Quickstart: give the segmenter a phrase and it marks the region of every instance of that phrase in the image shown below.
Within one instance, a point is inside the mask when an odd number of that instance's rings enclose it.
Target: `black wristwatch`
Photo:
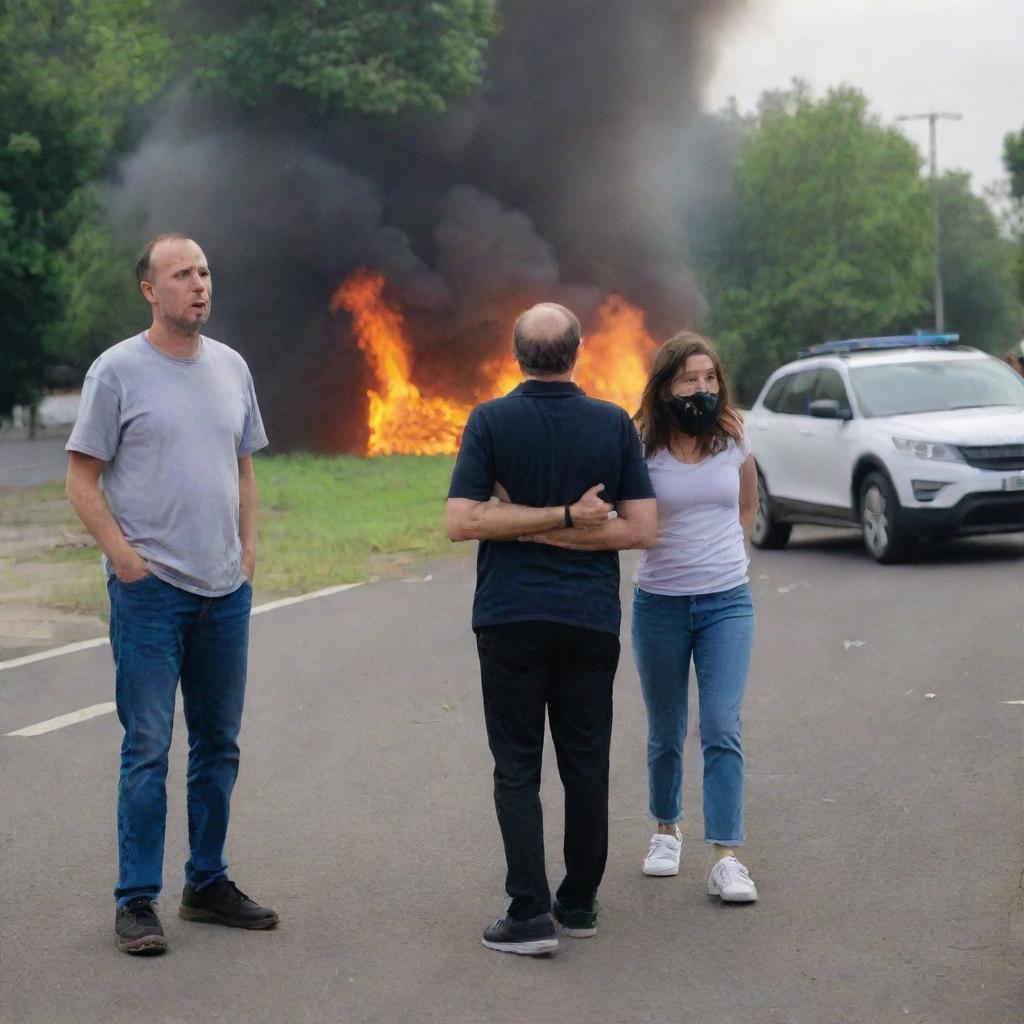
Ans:
[[[564,528],[572,528],[574,525],[571,514],[570,505],[566,504],[564,507]]]

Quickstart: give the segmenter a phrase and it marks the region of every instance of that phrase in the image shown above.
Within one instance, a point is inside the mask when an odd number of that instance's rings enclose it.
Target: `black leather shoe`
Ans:
[[[115,927],[118,949],[126,953],[138,955],[159,955],[166,951],[167,943],[154,904],[149,898],[140,896],[131,900],[124,906],[117,908],[115,918]]]
[[[225,876],[199,890],[186,885],[183,890],[181,902],[178,912],[180,917],[193,922],[216,923],[228,926],[255,930],[273,928],[279,921],[278,915],[271,909],[262,907],[238,889],[236,885]]]
[[[533,956],[549,954],[555,952],[559,945],[551,914],[545,913],[523,921],[519,921],[507,916],[498,920],[484,931],[482,939],[484,945],[488,948],[500,951]]]

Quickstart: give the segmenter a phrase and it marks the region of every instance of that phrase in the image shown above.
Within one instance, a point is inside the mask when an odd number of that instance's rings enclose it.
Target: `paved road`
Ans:
[[[752,569],[759,619],[755,665],[746,709],[749,844],[745,854],[763,897],[755,907],[724,907],[704,895],[698,774],[688,762],[684,863],[677,879],[647,879],[638,870],[646,845],[642,706],[628,648],[617,684],[610,854],[598,937],[564,941],[556,957],[534,961],[485,951],[478,933],[501,909],[502,870],[468,616],[472,576],[469,560],[437,566],[429,583],[380,583],[255,618],[252,672],[230,851],[234,877],[283,916],[276,932],[246,933],[184,923],[173,915],[185,849],[182,720],[173,751],[164,915],[171,951],[158,960],[131,959],[115,952],[111,927],[117,722],[111,714],[31,739],[3,737],[11,730],[111,698],[109,651],[104,647],[0,673],[0,1022],[23,1024],[152,1022],[542,1024],[696,1021],[803,1024],[1019,1024],[1022,1018],[1022,728],[1024,689],[1024,542],[1019,538],[962,543],[918,565],[884,569],[866,561],[851,535],[802,531],[789,551],[756,554]],[[545,782],[551,874],[560,869],[558,788],[549,762]]]
[[[67,457],[64,446],[70,433],[70,427],[64,428],[51,428],[51,436],[39,437],[32,440],[22,437],[0,436],[0,486],[25,486],[63,480],[66,472]]]

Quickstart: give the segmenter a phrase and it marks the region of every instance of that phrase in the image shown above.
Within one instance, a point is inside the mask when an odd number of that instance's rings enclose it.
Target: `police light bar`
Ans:
[[[856,351],[955,344],[961,337],[956,333],[946,333],[942,334],[921,332],[913,335],[874,337],[838,340],[821,343],[799,353],[800,357]]]

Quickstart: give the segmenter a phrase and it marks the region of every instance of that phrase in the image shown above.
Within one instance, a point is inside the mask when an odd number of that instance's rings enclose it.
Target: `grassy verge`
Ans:
[[[453,462],[451,457],[391,457],[375,459],[287,455],[255,458],[261,497],[259,556],[256,588],[260,596],[303,592],[338,583],[361,581],[452,550],[443,533],[444,500]],[[5,559],[0,581],[0,601],[42,604],[62,611],[106,617],[107,599],[96,550],[65,499],[61,483],[36,487],[0,489],[0,526],[18,541]]]
[[[395,564],[406,564],[448,552],[452,547],[443,534],[444,501],[453,462],[451,457],[394,456],[374,459],[293,455],[255,459],[261,496],[258,586],[273,591],[306,591],[336,583],[363,580]]]

